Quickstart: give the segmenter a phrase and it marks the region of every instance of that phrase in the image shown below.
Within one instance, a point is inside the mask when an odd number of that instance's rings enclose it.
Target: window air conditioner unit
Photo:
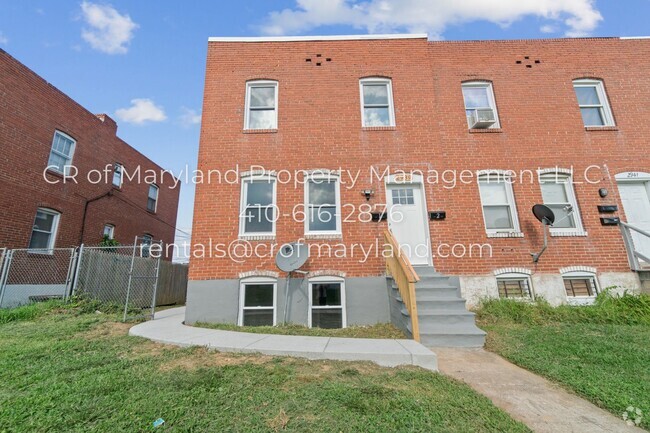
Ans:
[[[495,114],[493,109],[476,109],[468,116],[469,118],[470,129],[483,129],[488,128],[496,123],[496,119]]]

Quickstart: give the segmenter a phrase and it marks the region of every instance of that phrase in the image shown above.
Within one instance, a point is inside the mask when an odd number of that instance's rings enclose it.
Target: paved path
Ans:
[[[292,356],[313,359],[324,359],[354,361],[371,361],[383,366],[415,365],[437,372],[436,354],[413,340],[384,339],[336,338],[260,334],[209,329],[184,325],[185,307],[166,310],[156,313],[154,320],[135,325],[129,331],[130,335],[145,337],[153,341],[181,346],[201,346],[224,352],[249,352],[280,356]]]
[[[467,349],[433,348],[438,357],[439,369],[443,373],[465,382],[478,392],[485,395],[493,401],[495,405],[506,411],[514,418],[526,424],[535,432],[588,433],[645,432],[642,429],[628,426],[619,418],[572,394],[545,379],[512,364],[497,355],[481,349]]]

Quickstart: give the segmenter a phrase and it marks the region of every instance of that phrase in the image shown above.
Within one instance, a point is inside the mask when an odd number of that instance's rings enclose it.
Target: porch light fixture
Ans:
[[[368,202],[373,195],[374,197],[374,191],[371,189],[366,189],[361,191],[361,194],[365,196],[365,197]]]

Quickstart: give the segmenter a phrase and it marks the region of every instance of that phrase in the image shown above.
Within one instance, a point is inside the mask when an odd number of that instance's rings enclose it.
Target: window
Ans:
[[[392,189],[392,205],[413,205],[414,201],[413,188],[404,188],[402,189]]]
[[[542,195],[544,205],[548,206],[553,212],[555,216],[555,221],[550,230],[552,234],[575,233],[583,231],[574,190],[572,183],[572,175],[554,172],[540,175],[540,184]]]
[[[104,227],[103,231],[103,235],[104,239],[106,237],[111,240],[114,239],[114,231],[115,227],[114,226],[110,224],[106,224]]]
[[[274,81],[253,81],[247,83],[246,93],[245,125],[244,129],[250,130],[273,129],[277,129],[278,83]]]
[[[497,284],[500,298],[532,298],[531,282],[528,275],[512,273],[514,274],[505,274],[497,276]]]
[[[330,328],[346,328],[345,297],[344,283],[343,279],[331,277],[317,277],[309,281],[309,297],[310,307],[308,321],[309,327]]]
[[[149,187],[148,193],[147,210],[152,212],[156,212],[159,188],[155,185],[151,184]]]
[[[330,174],[326,174],[321,176],[313,176],[306,182],[305,195],[305,200],[306,204],[305,208],[305,229],[307,234],[337,234],[341,233],[340,206],[340,195],[338,177]]]
[[[74,153],[76,142],[73,138],[59,131],[55,131],[48,163],[48,168],[63,174],[68,174]]]
[[[276,214],[275,210],[276,184],[275,179],[271,177],[263,178],[249,179],[242,181],[242,194],[240,218],[240,235],[273,235],[275,231]]]
[[[519,232],[519,226],[510,176],[497,173],[487,173],[479,176],[479,187],[485,225],[488,233],[513,232]]]
[[[600,126],[614,126],[614,120],[606,96],[603,82],[599,80],[585,79],[572,81],[585,127]]]
[[[145,233],[142,237],[142,239],[140,247],[140,253],[141,257],[145,257],[146,258],[150,256],[150,252],[151,246],[153,242],[153,235]]]
[[[29,249],[38,250],[50,250],[54,248],[60,215],[58,212],[49,209],[39,208],[36,213],[29,244]]]
[[[274,326],[276,322],[277,285],[275,280],[263,278],[252,278],[241,282],[240,289],[240,308],[238,322],[238,326]]]
[[[116,163],[114,164],[113,173],[113,178],[112,183],[114,187],[120,188],[122,187],[123,177],[123,167],[120,163]]]
[[[462,90],[468,125],[470,129],[478,128],[482,129],[487,128],[500,128],[492,84],[487,82],[468,82],[462,84]]]
[[[595,274],[586,272],[572,272],[563,274],[563,279],[567,297],[570,298],[593,298],[598,294],[599,288]]]
[[[380,78],[368,78],[360,80],[361,103],[362,113],[362,127],[378,127],[395,126],[391,80]]]

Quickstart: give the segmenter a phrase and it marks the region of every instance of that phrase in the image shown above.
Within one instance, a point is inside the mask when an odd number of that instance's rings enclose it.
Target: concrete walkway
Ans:
[[[639,428],[627,426],[623,420],[568,392],[547,380],[514,365],[497,355],[481,349],[466,349],[434,348],[438,358],[440,372],[467,383],[475,390],[491,399],[495,405],[506,411],[514,418],[526,424],[535,432],[561,433],[583,433],[645,432]]]
[[[371,361],[383,366],[414,365],[437,372],[436,354],[413,340],[383,339],[337,338],[259,334],[218,330],[194,327],[184,325],[185,307],[163,310],[155,314],[156,319],[133,326],[129,331],[129,335],[144,337],[153,341],[181,346],[201,346],[224,352],[238,352],[259,353],[277,356],[291,356],[312,359],[322,359],[352,361]]]

